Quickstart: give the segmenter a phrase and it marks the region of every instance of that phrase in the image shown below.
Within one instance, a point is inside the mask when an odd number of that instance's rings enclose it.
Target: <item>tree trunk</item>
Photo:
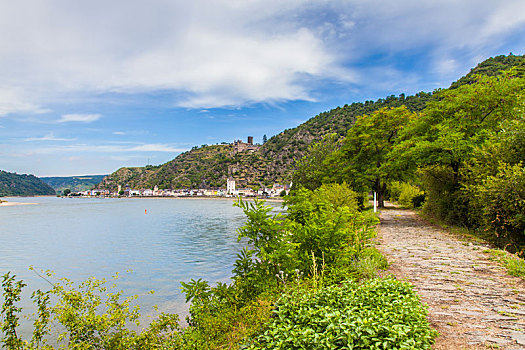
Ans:
[[[375,189],[374,189],[377,194],[378,208],[384,208],[384,198],[386,191],[387,186],[386,183],[381,183],[381,181],[378,177],[378,179],[376,179]]]

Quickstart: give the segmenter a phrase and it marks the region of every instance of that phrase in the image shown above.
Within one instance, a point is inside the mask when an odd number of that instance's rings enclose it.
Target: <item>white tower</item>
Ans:
[[[229,195],[233,195],[235,191],[235,180],[231,178],[228,178],[227,181],[227,194]]]

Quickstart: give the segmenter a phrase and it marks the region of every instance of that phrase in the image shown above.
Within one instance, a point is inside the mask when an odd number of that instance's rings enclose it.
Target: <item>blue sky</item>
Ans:
[[[195,145],[229,142],[252,134],[258,143],[264,134],[270,137],[287,128],[294,127],[319,113],[341,105],[403,93],[411,94],[447,86],[485,58],[508,53],[525,54],[525,4],[524,0],[492,1],[469,0],[409,1],[348,0],[344,1],[260,0],[140,0],[134,1],[0,0],[0,170],[44,176],[60,176],[110,173],[121,167],[163,163]]]

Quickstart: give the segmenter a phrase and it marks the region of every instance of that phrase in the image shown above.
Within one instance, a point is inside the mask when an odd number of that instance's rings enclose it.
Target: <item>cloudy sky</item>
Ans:
[[[272,136],[287,128],[294,127],[319,113],[344,104],[446,87],[485,58],[502,54],[525,54],[525,0],[400,0],[396,1],[362,0],[331,1],[273,0],[109,0],[72,1],[64,0],[0,0],[0,170],[44,176],[106,174],[121,167],[163,163],[195,145],[229,142],[252,134],[258,143],[264,134]]]

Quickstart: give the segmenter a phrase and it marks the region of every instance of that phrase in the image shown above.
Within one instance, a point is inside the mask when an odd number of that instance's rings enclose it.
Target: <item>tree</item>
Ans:
[[[396,141],[399,132],[415,115],[404,106],[393,108],[383,108],[370,114],[358,117],[354,125],[348,132],[340,149],[330,155],[326,161],[333,174],[331,179],[340,183],[345,181],[351,185],[353,189],[359,192],[371,190],[377,192],[379,207],[384,207],[384,197],[389,180],[401,177],[401,171],[392,167],[390,154]]]
[[[491,133],[500,133],[502,122],[519,118],[522,114],[519,109],[523,102],[524,79],[517,76],[510,70],[505,75],[492,77],[478,76],[476,82],[453,89],[439,91],[435,94],[437,100],[429,103],[426,109],[403,130],[393,155],[399,168],[419,170],[427,197],[427,209],[439,217],[448,221],[462,223],[468,208],[468,203],[460,194],[462,175],[466,165],[473,157],[475,149],[484,143]]]
[[[267,141],[267,137],[265,133],[263,136],[262,142],[263,142],[264,145]]]
[[[64,189],[63,194],[64,196],[68,196],[71,192],[71,190],[69,189]]]
[[[312,144],[308,147],[308,151],[304,157],[297,161],[295,170],[293,174],[292,181],[295,187],[300,186],[310,190],[314,190],[318,188],[322,185],[324,180],[328,180],[330,170],[329,169],[328,164],[325,163],[325,159],[331,154],[339,148],[340,144],[338,141],[339,138],[337,134],[333,133],[325,136],[318,142]]]

